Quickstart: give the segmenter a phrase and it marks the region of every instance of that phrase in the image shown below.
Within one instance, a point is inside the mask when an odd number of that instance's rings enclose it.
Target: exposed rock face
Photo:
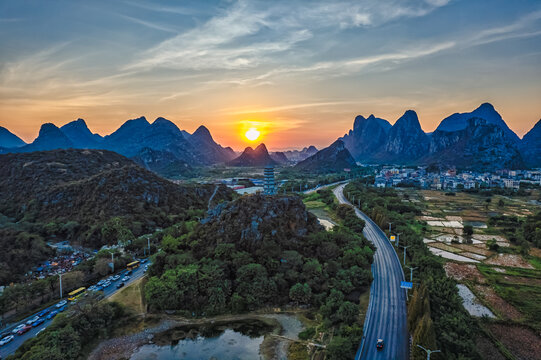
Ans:
[[[527,165],[534,167],[541,167],[541,120],[539,120],[531,130],[526,134],[524,136],[522,140],[520,149],[524,159]]]
[[[103,139],[100,135],[92,133],[88,128],[86,122],[82,119],[78,119],[67,124],[61,127],[60,129],[67,137],[72,143],[74,148],[86,148],[93,149],[100,148],[102,144]]]
[[[528,136],[521,141],[507,125],[491,104],[486,103],[469,113],[456,113],[444,119],[433,134],[427,135],[422,131],[415,111],[408,110],[391,128],[385,120],[376,118],[372,115],[367,119],[361,116],[356,117],[352,130],[341,138],[357,161],[382,163],[423,164],[430,161],[451,166],[484,170],[512,167],[541,166],[539,133],[541,133],[541,125],[537,124]]]
[[[295,169],[304,171],[319,172],[325,173],[326,172],[332,172],[343,171],[344,168],[349,168],[357,166],[354,158],[353,158],[342,140],[337,140],[328,147],[319,151],[315,154],[295,165]]]
[[[376,153],[384,145],[387,140],[388,134],[392,126],[389,122],[383,119],[377,118],[373,115],[370,115],[367,119],[360,115],[355,118],[353,129],[341,138],[352,155],[356,159],[359,161],[364,161],[372,159],[372,155]]]
[[[387,140],[381,151],[374,158],[401,163],[409,163],[414,161],[425,155],[429,147],[429,138],[422,130],[416,113],[412,110],[408,110],[392,127],[389,131]]]
[[[286,248],[290,247],[307,235],[323,229],[314,215],[307,211],[299,197],[278,195],[267,196],[257,195],[244,196],[234,201],[218,207],[203,221],[204,225],[198,229],[206,234],[201,237],[201,246],[205,248],[222,243],[235,243],[237,249],[251,252],[263,247],[265,237],[269,237]]]
[[[524,162],[517,148],[514,140],[509,138],[505,130],[501,127],[492,123],[488,123],[485,119],[476,118],[468,119],[468,126],[464,129],[450,132],[437,130],[432,134],[430,141],[430,148],[429,155],[423,158],[420,162],[429,163],[436,163],[448,166],[455,166],[466,169],[482,169],[491,170],[504,168],[513,169],[524,167]]]
[[[277,163],[269,154],[265,144],[261,143],[256,149],[252,149],[251,147],[247,147],[241,155],[235,159],[228,162],[228,165],[233,166],[248,167],[253,166],[257,166],[276,165]]]
[[[20,147],[26,145],[26,143],[21,139],[17,136],[9,131],[9,130],[5,128],[0,126],[0,147],[5,148],[13,148]]]

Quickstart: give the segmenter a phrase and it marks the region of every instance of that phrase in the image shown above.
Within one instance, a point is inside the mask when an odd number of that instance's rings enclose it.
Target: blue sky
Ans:
[[[348,130],[357,114],[373,114],[393,122],[408,109],[417,110],[424,131],[433,131],[441,119],[454,112],[471,111],[484,101],[492,102],[512,129],[522,136],[541,116],[541,1],[424,0],[336,1],[87,1],[62,0],[52,1],[0,0],[0,123],[29,142],[35,137],[41,123],[52,122],[60,126],[79,117],[86,119],[91,130],[104,134],[112,132],[127,119],[144,115],[150,120],[162,115],[190,132],[203,123],[221,143],[239,148],[247,144],[240,134],[248,127],[257,126],[264,134],[264,140],[270,148],[300,147],[312,144],[323,147]]]

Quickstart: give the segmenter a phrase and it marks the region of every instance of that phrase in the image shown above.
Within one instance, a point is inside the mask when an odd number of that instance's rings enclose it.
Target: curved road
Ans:
[[[15,335],[14,340],[5,345],[0,347],[0,359],[3,359],[9,355],[13,354],[19,346],[20,346],[27,340],[37,335],[41,331],[50,325],[53,320],[46,320],[44,323],[22,335]],[[133,271],[130,279],[126,281],[125,286],[129,285],[140,278],[145,275],[144,265],[142,265]],[[103,290],[104,298],[108,298],[121,289],[115,288],[118,281],[114,281],[111,285]],[[34,314],[17,323],[13,324],[6,329],[2,329],[2,334],[7,333],[16,326],[35,316],[37,314]],[[127,271],[123,270],[117,274],[123,276]],[[52,310],[56,309],[54,305],[49,308]]]
[[[356,208],[355,209],[357,216],[364,220],[366,224],[362,234],[377,247],[372,266],[372,272],[374,279],[371,285],[369,305],[363,331],[363,339],[354,359],[381,359],[404,360],[409,359],[409,338],[407,330],[407,319],[405,290],[400,288],[400,282],[404,280],[404,274],[397,255],[384,233],[370,218]],[[333,191],[340,203],[351,205],[342,193],[346,184],[336,187]],[[378,352],[376,348],[377,339],[383,339],[385,344],[384,349]]]

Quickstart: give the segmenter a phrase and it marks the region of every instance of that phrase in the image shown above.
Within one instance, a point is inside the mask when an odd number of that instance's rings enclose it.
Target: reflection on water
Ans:
[[[194,339],[187,338],[179,341],[174,345],[161,346],[155,345],[145,345],[140,348],[132,355],[131,360],[165,360],[182,359],[189,360],[212,359],[226,360],[263,359],[259,352],[259,348],[265,336],[251,337],[227,328],[219,335],[215,337],[206,338],[199,335]]]

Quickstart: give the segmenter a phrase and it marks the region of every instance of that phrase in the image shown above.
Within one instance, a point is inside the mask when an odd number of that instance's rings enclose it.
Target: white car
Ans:
[[[128,276],[124,276],[126,277],[122,278],[122,282],[126,282],[131,278]]]
[[[12,330],[12,334],[15,334],[20,330],[25,327],[25,324],[21,324],[19,325]]]
[[[120,275],[117,275],[113,276],[112,280],[113,278],[113,281],[119,280],[117,279],[120,279]]]
[[[40,319],[40,317],[38,316],[36,316],[30,319],[26,322],[26,325],[30,325],[34,323],[36,321]]]
[[[14,336],[13,335],[9,335],[0,340],[0,346],[2,346],[8,343],[13,340]]]
[[[60,301],[60,302],[56,304],[56,308],[59,308],[67,304],[67,301],[65,300],[64,300]]]

